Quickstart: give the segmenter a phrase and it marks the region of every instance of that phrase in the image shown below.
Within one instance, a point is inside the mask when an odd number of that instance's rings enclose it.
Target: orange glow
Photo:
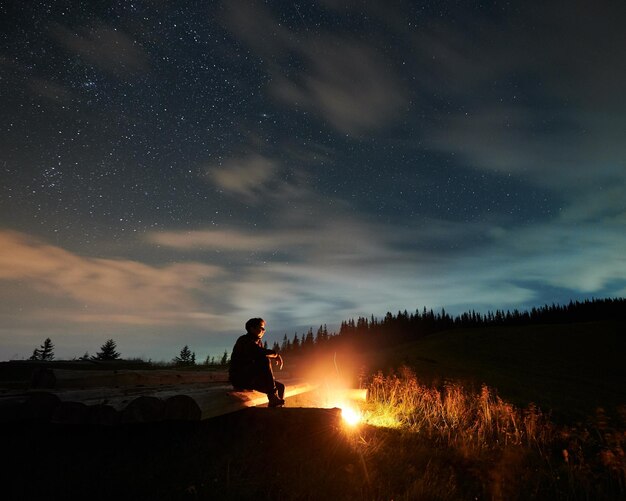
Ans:
[[[342,418],[346,423],[351,426],[356,426],[360,422],[362,417],[361,412],[357,409],[349,405],[341,405],[337,407],[341,409]]]
[[[317,390],[303,398],[301,402],[307,407],[330,408],[340,409],[345,428],[352,428],[365,421],[366,416],[361,409],[361,404],[367,400],[367,388],[355,388],[357,380],[357,375],[364,363],[353,355],[353,351],[346,347],[341,347],[329,356],[329,352],[321,352],[312,357],[307,357],[306,363],[301,365],[307,369],[297,374],[306,381],[315,382],[317,386]]]

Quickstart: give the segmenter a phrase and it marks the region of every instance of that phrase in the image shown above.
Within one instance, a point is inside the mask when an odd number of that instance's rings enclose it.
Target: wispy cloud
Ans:
[[[277,169],[277,162],[258,154],[252,154],[241,158],[228,160],[218,167],[210,167],[208,170],[208,177],[220,188],[235,195],[240,195],[251,199],[255,199],[267,189],[274,179]]]
[[[51,30],[51,36],[68,50],[82,58],[87,62],[117,76],[123,76],[146,71],[149,66],[149,59],[146,51],[136,41],[119,29],[101,23],[91,27],[86,27],[75,29],[71,29],[56,23]]]
[[[626,246],[626,234],[623,230],[623,224],[600,224],[559,221],[560,222],[530,227],[520,231],[513,235],[505,235],[497,242],[500,252],[513,258],[508,269],[511,277],[517,277],[520,282],[527,280],[590,294],[602,294],[607,292],[611,295],[618,295],[620,290],[626,285],[626,257],[624,253]]]
[[[278,75],[271,90],[274,96],[292,105],[301,105],[319,112],[339,131],[348,133],[357,134],[376,129],[387,124],[399,115],[406,100],[406,92],[399,83],[393,69],[387,61],[373,49],[361,42],[327,36],[313,41],[301,48],[301,54],[308,62],[307,69],[297,78],[290,78]]]
[[[62,310],[67,322],[102,320],[113,323],[148,324],[157,324],[165,322],[193,322],[203,310],[195,295],[206,288],[206,282],[221,276],[221,270],[214,266],[197,263],[187,263],[171,264],[160,268],[125,259],[108,259],[83,257],[58,247],[16,232],[2,231],[0,235],[0,280],[14,282],[49,297],[68,301],[74,308]]]
[[[476,169],[508,174],[553,191],[568,204],[579,208],[587,201],[597,208],[598,200],[595,194],[615,186],[626,187],[626,145],[618,136],[626,127],[625,103],[621,90],[626,84],[626,65],[616,47],[624,47],[624,32],[614,13],[610,16],[605,5],[576,2],[567,4],[568,15],[563,16],[563,4],[555,3],[538,8],[522,9],[519,15],[499,19],[482,17],[474,18],[462,28],[434,23],[412,34],[405,27],[402,32],[414,50],[411,66],[418,96],[436,94],[452,106],[436,114],[433,127],[423,128],[422,143],[444,153],[453,153],[460,164]],[[625,205],[612,197],[614,204],[599,211],[621,212]],[[401,20],[393,19],[393,26],[401,29]],[[533,26],[533,37],[528,36],[528,26]],[[603,19],[601,23],[589,22],[590,19]]]
[[[266,60],[268,70],[272,76],[272,83],[269,90],[274,97],[292,106],[303,107],[318,114],[341,133],[360,134],[375,130],[393,121],[401,112],[407,101],[407,92],[401,83],[392,64],[373,47],[363,41],[324,33],[314,36],[304,32],[297,36],[279,24],[269,10],[251,2],[228,2],[227,7],[226,23],[235,34]],[[302,61],[302,69],[296,72],[290,64],[290,56]]]
[[[211,229],[188,232],[175,231],[155,232],[148,235],[149,242],[185,251],[200,250],[218,250],[228,254],[233,260],[238,257],[232,253],[258,254],[260,262],[266,260],[268,255],[278,256],[277,260],[285,260],[293,262],[302,262],[355,265],[359,263],[363,264],[367,261],[388,260],[399,256],[403,251],[393,249],[388,243],[394,239],[382,237],[385,233],[382,228],[338,215],[333,219],[324,218],[318,222],[310,221],[305,225],[299,225],[300,218],[290,219],[297,216],[293,214],[283,220],[274,220],[273,228],[261,228],[253,231],[236,228],[215,230]]]

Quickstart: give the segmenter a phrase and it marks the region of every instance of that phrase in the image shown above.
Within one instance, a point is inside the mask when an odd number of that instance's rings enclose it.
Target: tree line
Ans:
[[[319,326],[315,333],[311,327],[303,334],[294,333],[292,339],[285,334],[281,343],[275,341],[271,349],[283,353],[296,354],[344,343],[365,343],[368,348],[381,348],[416,340],[433,333],[457,328],[480,328],[498,326],[518,326],[542,324],[573,323],[606,320],[626,320],[626,298],[607,298],[578,301],[570,301],[567,305],[552,304],[521,311],[517,309],[488,311],[484,314],[472,310],[453,316],[447,313],[444,308],[437,312],[427,308],[410,313],[406,310],[393,314],[389,311],[382,319],[372,316],[342,321],[338,332],[330,332],[325,324]],[[221,367],[227,366],[229,361],[228,351],[224,351],[221,357],[208,355],[201,364],[197,363],[195,353],[186,344],[170,362],[176,366],[192,366],[199,365]],[[116,360],[121,358],[114,340],[109,338],[93,357],[86,353],[78,360]],[[34,350],[30,360],[50,361],[54,359],[54,345],[49,337],[42,345]],[[264,347],[268,349],[268,344],[264,341]]]
[[[285,333],[282,344],[274,343],[273,350],[290,353],[303,353],[315,347],[320,348],[347,342],[365,343],[368,348],[381,348],[417,340],[427,335],[447,330],[463,328],[480,328],[500,326],[521,326],[528,325],[574,323],[607,320],[626,320],[626,298],[607,298],[578,301],[572,301],[564,305],[552,303],[522,311],[518,309],[489,311],[482,313],[473,310],[452,316],[443,308],[437,312],[427,308],[410,313],[406,310],[393,314],[389,311],[382,319],[372,316],[342,321],[338,332],[329,333],[325,325],[320,325],[314,336],[312,328],[303,334],[296,333],[290,340]]]
[[[172,359],[172,363],[176,366],[193,366],[198,365],[196,361],[196,354],[190,350],[189,346],[185,345],[181,350],[178,356],[177,356]],[[207,355],[202,365],[220,367],[227,366],[229,359],[228,352],[226,350],[219,359],[214,356]]]
[[[101,346],[99,351],[93,357],[87,352],[77,360],[111,361],[121,359],[121,354],[117,351],[117,347],[116,343],[113,339],[109,339]],[[38,361],[53,361],[55,357],[54,352],[54,345],[50,338],[46,338],[44,342],[39,348],[35,348],[29,360]],[[192,352],[187,344],[181,350],[171,361],[174,366],[193,366],[197,365],[195,352]],[[226,366],[229,360],[228,353],[226,350],[219,359],[208,354],[202,365],[209,366]]]
[[[100,361],[115,360],[119,359],[121,355],[117,351],[117,347],[116,343],[113,339],[109,339],[102,345],[96,355],[90,357],[87,351],[82,357],[79,357],[79,360],[98,360]],[[29,360],[40,361],[51,361],[55,359],[54,350],[54,345],[50,338],[46,338],[43,344],[39,348],[35,348]]]

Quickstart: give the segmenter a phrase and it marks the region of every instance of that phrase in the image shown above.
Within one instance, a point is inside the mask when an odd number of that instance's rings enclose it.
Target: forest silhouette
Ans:
[[[272,349],[291,354],[303,354],[314,348],[322,349],[349,342],[356,348],[362,346],[368,349],[380,349],[418,340],[428,335],[454,329],[481,328],[500,326],[505,327],[550,324],[562,324],[617,320],[626,320],[626,298],[611,298],[595,299],[580,301],[570,301],[567,305],[547,304],[527,310],[498,310],[481,313],[474,310],[453,316],[447,313],[444,308],[438,312],[427,308],[410,313],[406,310],[393,314],[389,312],[381,319],[374,316],[353,318],[342,322],[338,332],[329,332],[326,325],[320,325],[315,334],[312,328],[300,335],[296,332],[291,340],[285,333],[281,344],[275,342]]]

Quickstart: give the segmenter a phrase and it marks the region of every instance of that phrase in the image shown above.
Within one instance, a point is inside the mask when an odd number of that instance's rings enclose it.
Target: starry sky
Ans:
[[[320,1],[7,1],[0,8],[0,360],[26,357],[49,336],[58,359],[96,352],[106,339],[113,338],[123,356],[169,360],[187,343],[200,359],[229,350],[248,317],[266,318],[270,343],[324,323],[335,328],[347,318],[426,308],[458,313],[470,309],[522,308],[574,299],[626,296],[626,5],[622,2]]]

